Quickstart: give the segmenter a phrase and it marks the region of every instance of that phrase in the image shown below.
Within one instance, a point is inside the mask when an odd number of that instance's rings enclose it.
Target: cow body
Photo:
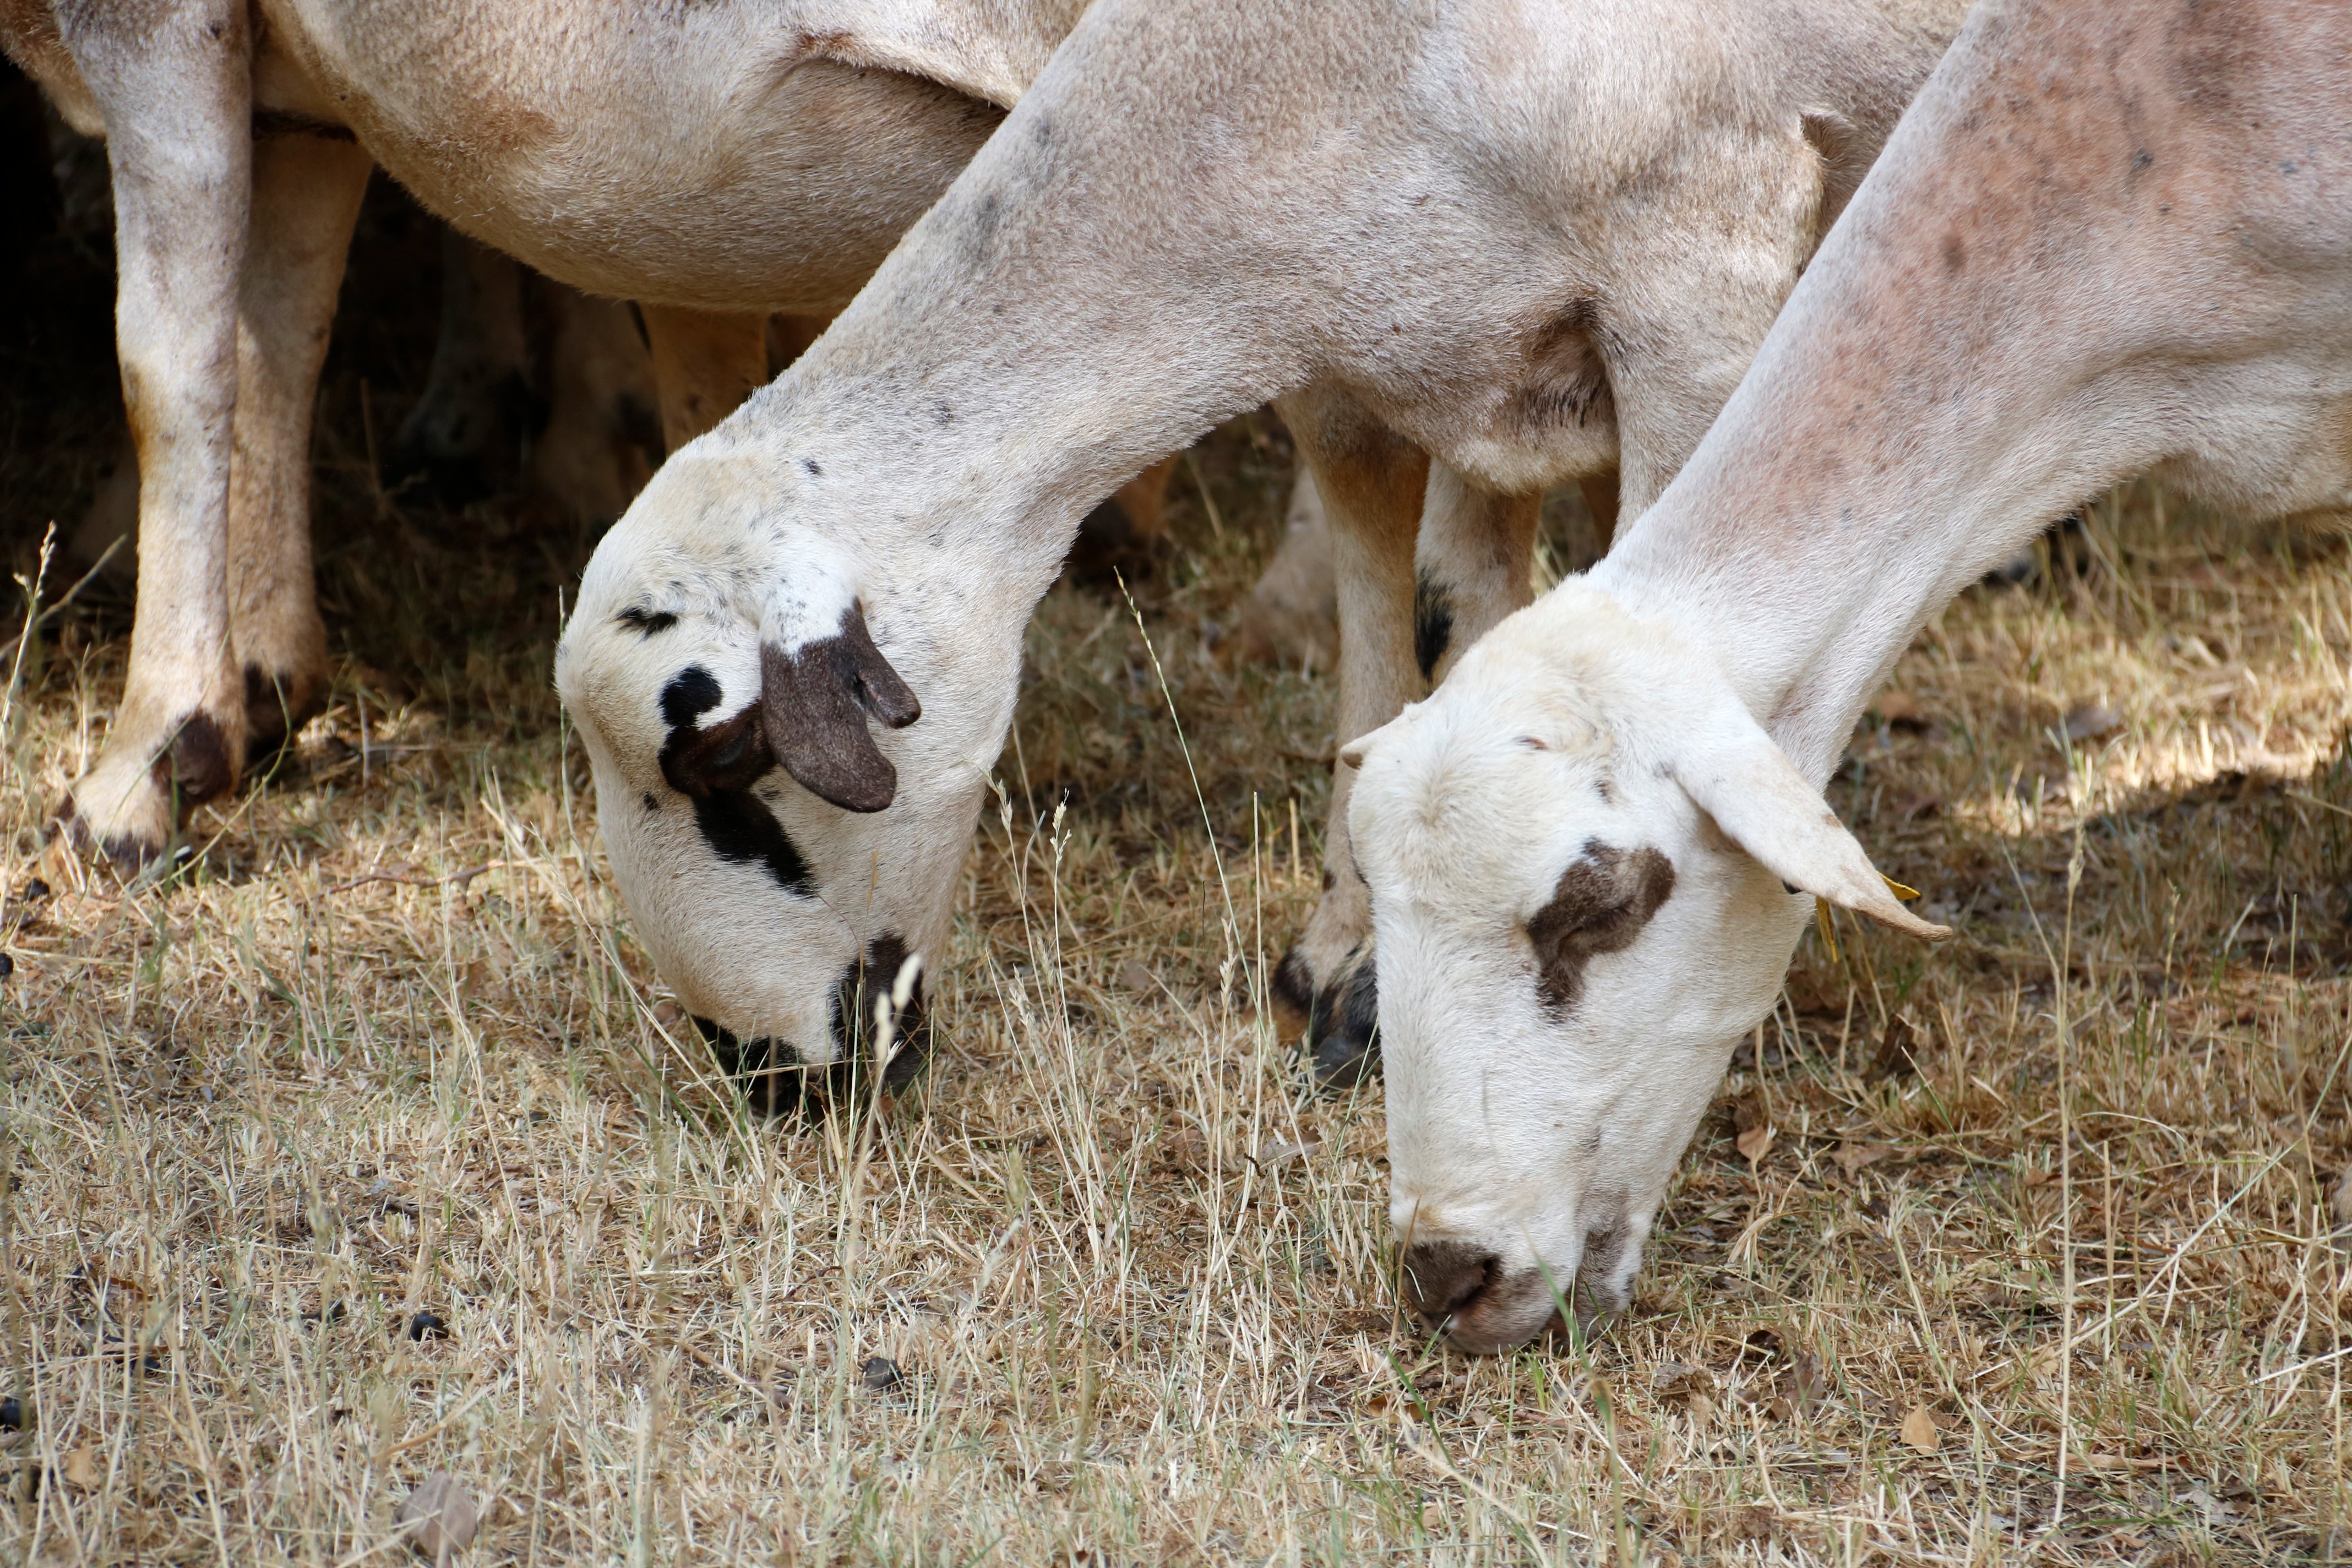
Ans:
[[[1013,711],[1022,627],[1091,495],[1229,415],[1275,398],[1310,466],[1329,522],[1340,617],[1341,737],[1373,728],[1527,594],[1527,556],[1542,488],[1614,467],[1629,514],[1644,507],[1701,437],[1846,194],[1958,20],[1956,5],[1677,1],[1566,8],[1468,0],[1412,10],[1360,2],[1319,6],[1278,30],[1204,0],[1106,0],[1088,14],[1002,129],[803,361],[667,468],[599,549],[558,656],[558,683],[591,751],[614,870],[667,979],[747,1061],[829,1063],[855,1045],[836,1002],[885,953],[938,955],[978,801]],[[1346,841],[1347,769],[1337,779],[1325,900],[1276,982],[1314,1012],[1345,1067],[1369,1040],[1368,905]],[[1448,636],[1415,637],[1415,599],[1444,603]]]
[[[1496,628],[1432,699],[1368,742],[1353,819],[1377,910],[1393,1200],[1415,1306],[1469,1349],[1506,1347],[1538,1331],[1571,1280],[1603,1304],[1622,1303],[1665,1184],[1740,1036],[1769,1008],[1815,894],[1922,936],[1820,794],[1862,709],[1922,624],[1958,591],[2078,502],[2136,473],[2255,515],[2345,503],[2352,484],[2352,12],[2312,0],[2218,5],[2153,0],[2086,7],[2045,0],[1980,5],[1799,287],[1740,387],[1682,473],[1595,570]]]
[[[0,39],[79,130],[108,138],[118,227],[118,338],[139,468],[139,604],[127,689],[101,753],[62,809],[76,832],[131,864],[152,858],[170,837],[176,806],[234,785],[248,750],[270,745],[324,700],[327,648],[311,587],[308,516],[309,414],[359,195],[377,163],[460,229],[583,289],[645,300],[666,429],[679,442],[709,425],[765,375],[764,325],[772,310],[825,316],[839,309],[987,136],[1076,16],[1077,0],[799,0],[614,7],[444,0],[14,0],[0,11]]]

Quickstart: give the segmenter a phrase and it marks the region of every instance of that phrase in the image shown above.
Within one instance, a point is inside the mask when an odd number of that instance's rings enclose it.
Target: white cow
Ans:
[[[1215,0],[1101,0],[965,173],[806,357],[718,429],[673,458],[597,551],[558,654],[557,682],[593,760],[603,830],[622,893],[663,974],[728,1053],[750,1067],[842,1062],[872,1034],[866,986],[940,953],[978,805],[1013,714],[1023,627],[1091,496],[1227,416],[1275,397],[1312,468],[1330,521],[1341,616],[1342,738],[1388,720],[1445,656],[1522,602],[1540,489],[1613,465],[1630,513],[1654,498],[1727,396],[1828,223],[1958,21],[1952,0],[1632,0],[1606,6],[1337,0],[1268,19]],[[1346,769],[1338,777],[1324,903],[1276,984],[1318,1012],[1330,1065],[1347,1071],[1371,1032],[1369,910],[1345,840]],[[1430,585],[1416,638],[1416,532]]]
[[[2135,473],[2257,515],[2346,502],[2352,461],[2352,9],[2328,0],[2255,0],[2186,7],[2173,0],[1990,0],[1978,8],[1794,294],[1739,389],[1679,477],[1599,566],[1507,622],[1464,658],[1442,690],[1365,742],[1352,821],[1376,910],[1393,1210],[1414,1305],[1465,1349],[1507,1348],[1539,1331],[1572,1289],[1622,1305],[1666,1184],[1740,1037],[1768,1011],[1815,895],[1922,937],[1944,934],[1906,913],[1820,793],[1861,710],[1925,620],[2050,520]]]
[[[80,132],[108,138],[118,229],[118,342],[139,467],[139,604],[126,692],[101,753],[60,811],[78,835],[135,864],[163,848],[180,803],[210,797],[235,784],[249,747],[268,746],[322,700],[329,666],[311,583],[308,510],[310,413],[352,222],[371,165],[379,164],[461,230],[582,289],[642,300],[672,442],[703,429],[767,376],[764,321],[772,310],[826,316],[839,309],[988,135],[1076,17],[1084,0],[709,0],[694,5],[495,5],[469,0],[10,0],[0,5],[0,41]]]

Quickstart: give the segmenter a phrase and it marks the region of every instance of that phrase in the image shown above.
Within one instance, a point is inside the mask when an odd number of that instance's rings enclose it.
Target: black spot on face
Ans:
[[[660,708],[669,733],[658,759],[666,780],[692,802],[698,829],[714,855],[731,864],[761,863],[780,887],[793,893],[813,892],[815,879],[793,842],[751,786],[776,765],[765,742],[758,703],[718,725],[699,729],[695,721],[723,700],[718,681],[701,666],[690,666],[673,679],[661,694]]]
[[[1538,991],[1546,1005],[1559,1014],[1571,1010],[1580,997],[1586,967],[1592,957],[1629,948],[1674,889],[1675,873],[1671,861],[1655,848],[1623,850],[1594,841],[1587,842],[1582,856],[1562,872],[1550,900],[1528,922],[1528,932],[1538,964]]]
[[[818,463],[813,458],[803,458],[802,465],[806,473],[813,477],[822,477],[822,469]]]
[[[659,801],[651,792],[643,792],[641,795],[641,804],[645,811],[650,814],[659,811]]]
[[[1433,678],[1434,670],[1450,646],[1454,619],[1450,590],[1425,570],[1417,575],[1414,607],[1414,640],[1416,662],[1425,681]]]
[[[1948,273],[1958,274],[1964,269],[1967,259],[1967,250],[1965,243],[1958,233],[1947,234],[1943,247],[1943,260]]]
[[[679,618],[676,614],[665,611],[654,611],[639,606],[630,606],[618,614],[616,621],[637,630],[641,635],[648,637],[676,626]]]

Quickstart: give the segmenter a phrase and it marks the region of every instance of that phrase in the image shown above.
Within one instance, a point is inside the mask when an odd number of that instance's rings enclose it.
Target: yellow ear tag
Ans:
[[[1841,962],[1841,956],[1834,934],[1828,901],[1817,896],[1815,911],[1817,931],[1832,962]]]
[[[1888,889],[1898,900],[1905,901],[1916,900],[1923,896],[1918,891],[1880,873]]]

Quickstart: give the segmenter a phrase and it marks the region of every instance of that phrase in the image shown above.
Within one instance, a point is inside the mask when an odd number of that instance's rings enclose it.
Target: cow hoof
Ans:
[[[144,792],[158,798],[153,802],[135,802],[136,808],[116,812],[107,823],[94,822],[83,809],[76,792],[69,792],[52,812],[57,831],[76,853],[83,856],[100,855],[126,877],[136,875],[161,858],[169,847],[171,835],[168,802],[151,785],[143,785]],[[104,798],[93,791],[86,798]],[[86,789],[92,781],[86,779],[79,787]],[[161,806],[160,811],[145,809],[152,805]]]
[[[233,787],[238,776],[237,758],[227,741],[228,727],[212,714],[197,709],[168,726],[169,743],[161,749],[131,742],[121,733],[110,740],[92,770],[72,784],[54,816],[69,843],[81,849],[100,851],[125,871],[144,870],[168,852],[177,823],[174,807],[212,799]],[[241,725],[244,716],[238,712],[230,721]]]
[[[1315,986],[1309,970],[1296,950],[1285,955],[1273,978],[1269,995],[1286,1036],[1306,1035],[1307,1050],[1318,1086],[1336,1089],[1354,1089],[1375,1075],[1379,1068],[1377,982],[1370,941],[1351,952],[1332,981]]]
[[[267,675],[258,666],[247,665],[243,675],[247,766],[265,765],[278,755],[310,720],[326,709],[329,683],[323,674],[292,669]]]

